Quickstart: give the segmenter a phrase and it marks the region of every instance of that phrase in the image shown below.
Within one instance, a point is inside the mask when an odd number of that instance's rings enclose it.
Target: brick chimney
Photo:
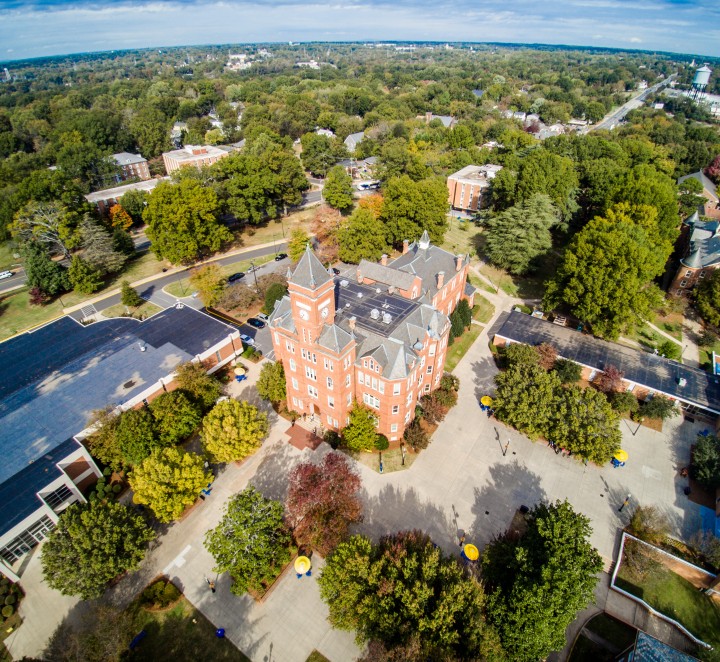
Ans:
[[[381,265],[383,266],[387,266],[388,256],[387,254],[383,254],[381,257]]]
[[[444,271],[440,271],[437,275],[437,288],[439,289],[443,287],[445,274]]]
[[[363,277],[362,272],[360,268],[358,268],[356,272],[357,281],[358,283],[362,283],[363,281]]]
[[[408,252],[409,248],[409,241],[406,239],[403,240],[403,245],[402,254],[406,254]]]
[[[353,331],[355,330],[356,322],[356,317],[354,316],[348,320],[348,324],[351,331]]]
[[[464,256],[461,254],[455,256],[455,266],[456,272],[460,271],[461,267],[462,269],[462,264]]]

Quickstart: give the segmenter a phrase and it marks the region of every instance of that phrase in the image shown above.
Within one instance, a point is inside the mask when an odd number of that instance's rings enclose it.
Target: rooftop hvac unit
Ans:
[[[382,292],[381,288],[376,288],[376,293],[380,294]]]
[[[345,308],[350,308],[351,306],[351,304],[350,303],[346,303],[345,306]]]
[[[361,292],[357,292],[357,298],[361,298],[363,297],[363,293]]]
[[[392,320],[392,316],[388,313],[383,313],[382,319],[384,324],[390,324],[390,323]]]
[[[375,320],[379,319],[380,315],[380,311],[377,309],[372,309],[371,313],[370,314],[371,318]]]
[[[347,287],[349,285],[349,281],[345,279],[344,279],[340,281],[340,285],[343,287]]]
[[[678,385],[679,387],[683,387],[687,385],[687,380],[684,378],[679,378],[678,381]]]

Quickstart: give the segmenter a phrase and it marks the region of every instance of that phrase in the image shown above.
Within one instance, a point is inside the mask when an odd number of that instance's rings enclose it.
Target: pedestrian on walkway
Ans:
[[[622,512],[622,511],[626,505],[627,506],[631,497],[631,494],[628,494],[621,506],[619,507],[618,512]]]
[[[216,586],[214,581],[210,581],[209,584],[210,589],[212,593],[215,593],[216,591]]]
[[[459,546],[462,548],[464,544],[466,537],[464,533],[462,533],[459,539]]]

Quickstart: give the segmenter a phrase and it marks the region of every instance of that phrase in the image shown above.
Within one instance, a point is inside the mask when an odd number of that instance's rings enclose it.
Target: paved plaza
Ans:
[[[682,492],[686,482],[678,476],[678,467],[688,465],[690,444],[704,425],[684,422],[678,417],[665,424],[663,433],[622,421],[623,446],[630,456],[624,468],[585,466],[579,461],[556,454],[543,442],[533,442],[484,415],[477,404],[479,396],[492,392],[493,377],[497,372],[488,344],[490,330],[486,328],[455,370],[461,382],[459,401],[435,433],[432,442],[407,471],[380,474],[359,463],[356,468],[362,477],[366,520],[356,530],[374,537],[414,527],[426,531],[449,554],[458,554],[458,530],[464,530],[467,540],[481,547],[507,528],[517,508],[543,500],[568,499],[576,510],[591,518],[593,533],[591,539],[609,566],[615,553],[621,527],[626,524],[636,504],[655,505],[670,517],[676,535],[686,538],[700,528],[699,508]],[[327,607],[320,601],[316,580],[322,562],[319,558],[312,578],[297,579],[293,573],[286,574],[263,604],[230,594],[228,577],[219,577],[217,594],[210,594],[203,577],[211,575],[213,560],[203,547],[204,533],[219,521],[225,501],[250,483],[272,498],[284,498],[288,472],[298,462],[309,458],[318,459],[330,449],[324,443],[317,451],[300,451],[287,444],[288,423],[271,412],[272,432],[260,451],[240,465],[228,465],[216,480],[211,496],[179,522],[172,525],[150,552],[139,571],[127,577],[105,597],[122,607],[159,573],[167,573],[202,612],[254,661],[304,662],[314,648],[334,662],[347,662],[360,654],[352,633],[331,630],[327,622]],[[41,614],[23,612],[26,622],[9,641],[15,655],[35,655],[45,646],[40,634],[33,628]],[[253,387],[261,367],[252,366],[248,382],[231,385],[231,395],[264,406]],[[63,601],[59,611],[44,615],[43,636],[53,630],[46,621],[59,622],[74,602]],[[28,600],[37,605],[45,594],[58,595],[40,583],[36,573]],[[618,509],[629,493],[631,505],[619,513]]]

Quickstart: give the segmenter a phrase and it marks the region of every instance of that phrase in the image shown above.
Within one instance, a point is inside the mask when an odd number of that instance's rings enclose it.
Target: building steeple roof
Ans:
[[[332,276],[328,272],[316,256],[308,243],[305,251],[288,282],[306,289],[315,289],[323,285],[332,280]]]
[[[422,235],[418,243],[419,248],[422,250],[427,250],[430,246],[431,242],[427,230],[425,230]]]

